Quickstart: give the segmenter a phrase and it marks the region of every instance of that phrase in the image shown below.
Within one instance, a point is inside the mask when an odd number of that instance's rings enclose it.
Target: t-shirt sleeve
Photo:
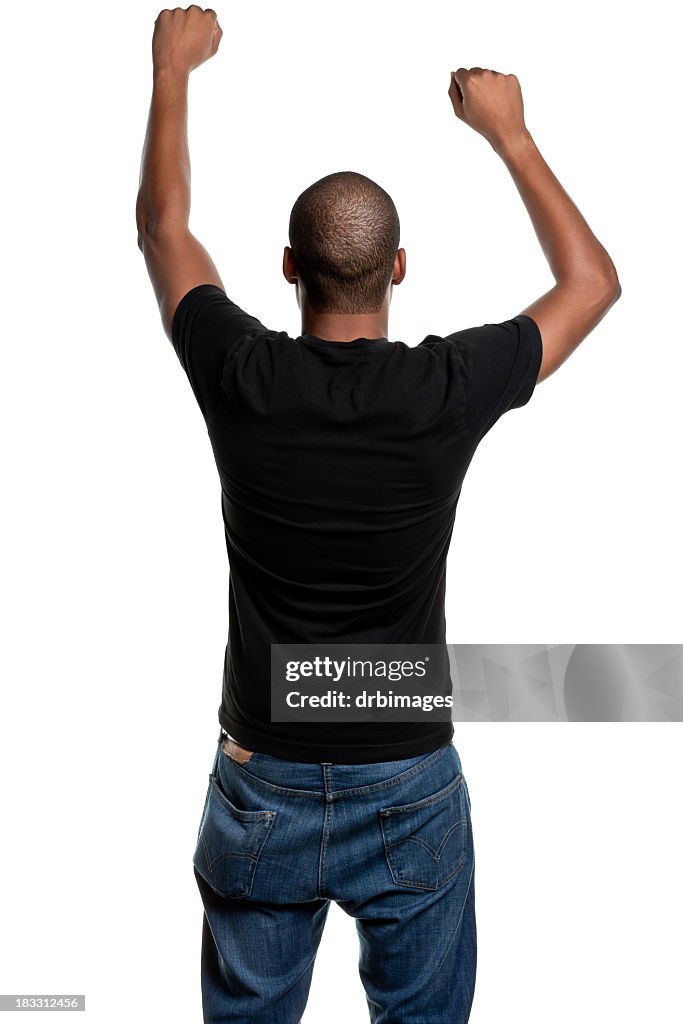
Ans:
[[[230,299],[220,287],[212,284],[201,284],[191,289],[181,298],[173,317],[171,331],[172,344],[187,375],[192,389],[205,420],[211,418],[221,398],[222,371],[227,357],[236,352],[240,345],[251,334],[264,332],[268,329],[256,318],[248,314]]]
[[[486,324],[457,332],[444,338],[454,347],[464,377],[465,397],[465,417],[470,435],[478,442],[507,410],[523,407],[531,399],[538,377],[542,356],[542,341],[540,331],[535,321],[524,313],[498,324]]]

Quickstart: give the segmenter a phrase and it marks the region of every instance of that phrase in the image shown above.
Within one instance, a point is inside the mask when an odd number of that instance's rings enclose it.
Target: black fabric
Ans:
[[[205,284],[193,288],[180,300],[172,324],[172,341],[205,420],[220,479],[222,510],[229,564],[229,624],[218,720],[226,731],[246,748],[291,760],[357,763],[406,758],[430,751],[453,738],[453,722],[278,723],[270,721],[270,643],[445,643],[446,560],[464,475],[479,441],[506,411],[525,405],[533,393],[541,362],[542,342],[536,322],[524,314],[502,323],[467,328],[444,337],[429,335],[416,347],[382,338],[338,342],[270,330],[231,301],[218,286]]]

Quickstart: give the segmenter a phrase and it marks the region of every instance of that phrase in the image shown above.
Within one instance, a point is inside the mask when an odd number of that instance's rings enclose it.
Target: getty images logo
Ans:
[[[450,720],[452,704],[450,670],[446,645],[422,644],[271,644],[271,721],[419,721]]]
[[[423,659],[415,661],[407,660],[355,660],[350,657],[342,660],[333,659],[329,656],[317,656],[309,660],[298,661],[292,660],[287,661],[285,676],[287,682],[297,682],[302,679],[317,678],[331,679],[334,683],[339,683],[344,677],[352,679],[359,678],[386,679],[393,682],[397,682],[405,678],[422,678],[426,676],[429,659],[428,655]]]

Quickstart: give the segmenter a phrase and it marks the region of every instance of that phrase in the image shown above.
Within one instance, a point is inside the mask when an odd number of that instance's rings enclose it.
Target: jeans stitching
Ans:
[[[447,875],[434,884],[408,879],[401,876],[392,854],[392,848],[387,848],[386,852],[392,876],[396,884],[410,886],[435,891],[443,886],[461,871],[467,860],[467,832],[465,828],[465,849],[462,857],[454,869]],[[466,827],[467,822],[461,822],[457,824],[464,824]]]
[[[410,836],[392,841],[388,831],[393,812],[410,812],[429,806],[446,798],[453,792],[459,790],[462,807],[464,791],[462,784],[464,780],[464,774],[460,771],[452,782],[429,798],[394,808],[380,808],[379,813],[381,829],[386,858],[393,879],[396,884],[436,891],[444,885],[460,872],[467,860],[469,835],[469,825],[467,815],[453,824],[442,841],[438,853],[418,837]],[[463,826],[464,838],[463,854],[453,870],[434,884],[403,877],[398,866],[394,853],[396,847],[412,839],[429,851],[435,862],[439,861],[445,844],[454,831],[458,826]]]
[[[454,791],[461,787],[464,777],[461,771],[450,783],[432,795],[411,803],[385,808],[380,808],[380,813],[387,817],[393,814],[410,813],[423,808],[428,807],[447,798]]]
[[[376,792],[399,785],[436,764],[447,754],[450,749],[455,749],[451,741],[437,749],[416,765],[386,780],[364,786],[334,791],[333,795],[335,800],[350,796],[368,796]],[[318,790],[295,789],[280,786],[262,779],[250,772],[245,766],[230,758],[226,757],[227,762],[234,765],[252,781],[267,789],[292,796],[297,796],[325,800],[325,790]]]
[[[209,875],[213,876],[216,863],[228,857],[236,857],[250,861],[245,882],[240,888],[229,891],[216,888],[209,882],[216,891],[231,898],[243,898],[249,896],[253,887],[256,869],[266,843],[271,833],[278,812],[269,810],[245,812],[235,806],[220,789],[217,776],[211,773],[205,806],[197,840],[202,845]],[[238,821],[257,825],[264,836],[260,838],[255,852],[232,851],[227,854],[221,853],[212,857],[206,841],[203,827],[205,823],[210,799],[213,794],[224,811]],[[253,813],[254,817],[247,819],[234,815],[233,810],[237,811],[237,815]]]

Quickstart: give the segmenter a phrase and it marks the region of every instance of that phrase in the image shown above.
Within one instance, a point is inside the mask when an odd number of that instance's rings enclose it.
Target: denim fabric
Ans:
[[[355,919],[359,940],[359,972],[372,1024],[463,1024],[469,1020],[476,976],[476,933],[474,895],[474,855],[469,793],[453,741],[430,753],[406,759],[364,764],[321,764],[289,761],[256,752],[242,765],[223,752],[218,740],[192,862],[204,909],[201,957],[203,1015],[205,1024],[300,1024],[307,1001],[314,963],[331,899]]]

